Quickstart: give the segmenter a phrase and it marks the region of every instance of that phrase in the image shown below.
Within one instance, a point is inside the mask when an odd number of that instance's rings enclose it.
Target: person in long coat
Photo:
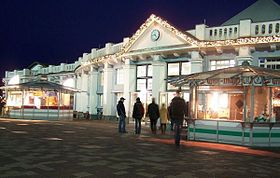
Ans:
[[[176,146],[180,146],[181,131],[184,118],[187,114],[187,108],[185,100],[182,98],[181,97],[181,92],[179,89],[177,92],[176,90],[176,95],[172,100],[170,106],[171,116],[175,121],[175,144]]]
[[[125,108],[123,103],[125,99],[126,98],[121,97],[117,105],[117,110],[119,117],[119,133],[127,133],[126,128],[125,117],[126,119],[126,113]]]
[[[142,102],[141,102],[139,97],[137,97],[136,102],[134,105],[133,110],[133,115],[132,115],[135,120],[135,134],[140,134],[141,132],[141,121],[143,117],[144,113],[144,108]]]
[[[152,103],[149,104],[148,107],[147,115],[150,119],[150,124],[151,130],[153,134],[156,134],[156,124],[159,117],[159,108],[157,104],[155,102],[155,98],[152,98]]]
[[[168,116],[168,112],[165,104],[163,103],[160,110],[159,109],[160,116],[161,130],[162,134],[165,134],[166,128],[167,123],[169,119]]]

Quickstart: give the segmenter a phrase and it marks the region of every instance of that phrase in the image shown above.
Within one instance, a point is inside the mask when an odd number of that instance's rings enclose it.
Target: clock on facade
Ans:
[[[160,31],[156,29],[154,29],[151,33],[151,37],[152,41],[157,41],[159,39],[160,35]]]

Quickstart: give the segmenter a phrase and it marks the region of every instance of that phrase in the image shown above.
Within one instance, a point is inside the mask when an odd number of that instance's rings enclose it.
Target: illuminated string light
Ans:
[[[167,29],[177,36],[178,36],[184,40],[185,40],[187,46],[192,45],[189,47],[193,50],[197,50],[200,48],[223,47],[232,46],[251,45],[258,44],[275,43],[279,43],[280,41],[280,35],[257,37],[239,38],[234,40],[230,40],[208,41],[200,41],[194,38],[193,38],[188,34],[184,32],[178,30],[173,26],[168,23],[168,22],[153,14],[140,26],[140,27],[124,46],[123,45],[120,51],[114,54],[106,55],[91,59],[85,62],[82,62],[82,67],[83,67],[100,63],[104,63],[108,60],[112,58],[113,58],[117,59],[122,57],[122,55],[129,51],[129,50],[132,46],[138,39],[146,30],[148,28],[155,22],[159,24],[163,27]]]

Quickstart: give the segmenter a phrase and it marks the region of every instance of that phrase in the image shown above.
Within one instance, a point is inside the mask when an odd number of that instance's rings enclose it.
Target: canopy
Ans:
[[[247,85],[265,85],[269,86],[269,85],[273,86],[277,85],[278,87],[280,84],[280,70],[269,69],[261,67],[255,66],[251,66],[246,62],[239,66],[220,69],[211,71],[196,73],[188,75],[176,77],[171,77],[167,79],[170,84],[179,87],[187,85],[193,83],[204,86],[219,85],[234,85],[238,86]]]
[[[29,89],[33,89],[50,90],[58,90],[56,91],[62,90],[68,92],[77,92],[78,90],[74,88],[68,87],[52,82],[50,82],[46,80],[39,80],[37,81],[32,81],[24,83],[17,84],[15,85],[9,85],[1,87],[0,88],[1,89],[12,89],[16,90]]]

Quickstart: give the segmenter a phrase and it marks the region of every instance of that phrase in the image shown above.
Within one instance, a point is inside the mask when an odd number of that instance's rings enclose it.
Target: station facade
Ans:
[[[248,61],[251,65],[278,70],[280,70],[280,6],[272,0],[259,0],[246,9],[242,11],[219,26],[209,27],[205,24],[198,24],[192,29],[184,31],[178,29],[162,18],[152,14],[140,27],[132,37],[124,38],[122,42],[115,44],[107,43],[104,48],[98,49],[93,48],[89,53],[84,53],[74,64],[61,64],[57,66],[44,66],[38,63],[27,69],[11,71],[7,71],[3,80],[7,86],[15,82],[25,82],[43,77],[47,78],[47,80],[78,89],[74,99],[74,110],[78,112],[89,113],[93,118],[97,116],[97,111],[103,110],[103,116],[109,118],[116,117],[116,105],[120,97],[126,98],[124,103],[129,116],[131,116],[133,104],[138,96],[146,106],[150,103],[153,96],[159,104],[164,103],[168,105],[174,96],[174,92],[178,89],[168,83],[167,79],[173,77],[187,75],[194,73],[219,69],[241,65],[244,61]],[[181,88],[185,100],[189,101],[189,95],[190,91],[188,87]],[[262,15],[257,14],[262,10]]]

